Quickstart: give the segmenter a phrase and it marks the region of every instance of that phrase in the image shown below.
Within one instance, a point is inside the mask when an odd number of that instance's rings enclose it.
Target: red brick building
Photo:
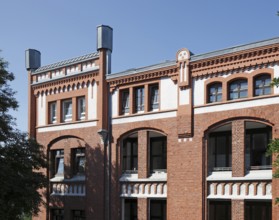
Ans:
[[[26,51],[26,62],[29,78],[29,131],[44,147],[49,160],[49,167],[46,171],[49,181],[49,187],[43,192],[47,205],[36,219],[103,219],[122,220],[126,219],[211,220],[231,219],[236,220],[258,220],[279,219],[279,208],[275,204],[275,198],[279,196],[279,181],[272,178],[272,158],[265,156],[268,140],[279,137],[279,88],[269,86],[273,77],[279,77],[279,38],[266,40],[198,55],[194,55],[187,49],[178,50],[174,60],[118,73],[111,73],[110,66],[112,47],[112,29],[107,26],[98,26],[97,52],[72,59],[41,67],[40,62],[40,52],[32,49]]]

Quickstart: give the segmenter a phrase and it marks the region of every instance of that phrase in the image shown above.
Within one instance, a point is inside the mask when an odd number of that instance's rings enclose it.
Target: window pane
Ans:
[[[135,108],[136,112],[139,111],[143,111],[144,109],[144,87],[139,87],[141,88],[136,88],[135,91],[136,96],[135,99]]]
[[[252,166],[262,166],[271,165],[271,158],[270,156],[266,157],[266,152],[268,143],[271,138],[271,129],[269,128],[263,128],[259,129],[250,129],[246,131],[246,156],[250,158],[250,164],[245,164],[249,167],[249,165]]]
[[[150,167],[152,173],[154,171],[152,170],[161,169],[166,169],[166,137],[157,137],[155,138],[150,138]]]
[[[64,173],[64,158],[58,158],[57,161],[58,166],[57,169],[57,175],[63,175]]]
[[[137,200],[135,199],[125,199],[125,206],[124,210],[125,214],[125,220],[137,220]]]
[[[266,201],[262,202],[256,201],[246,201],[245,204],[245,219],[250,220],[271,220],[272,218],[272,208],[271,201]]]
[[[86,107],[85,101],[85,97],[79,97],[78,100],[78,119],[81,120],[85,119]]]
[[[150,220],[165,220],[166,218],[166,200],[150,200]]]
[[[208,99],[209,103],[221,101],[222,99],[222,84],[220,83],[216,83],[211,85],[210,86],[208,90],[209,92],[208,97],[209,97]]]
[[[271,84],[271,79],[270,75],[266,74],[264,75],[262,75],[256,78],[254,84],[254,94],[255,96],[271,94],[271,89],[270,82]]]
[[[67,101],[63,101],[63,121],[71,121],[72,119],[72,101],[70,100],[65,100]]]
[[[209,204],[209,220],[231,220],[231,202],[229,201],[210,201]]]
[[[126,90],[122,91],[122,114],[130,112],[129,111],[129,90]]]
[[[151,110],[158,109],[159,105],[159,92],[158,85],[153,85],[155,86],[151,86],[150,89],[150,108]]]
[[[122,155],[122,161],[123,171],[129,171],[134,170],[135,172],[138,168],[138,164],[137,161],[138,153],[137,138],[128,138],[123,141]]]

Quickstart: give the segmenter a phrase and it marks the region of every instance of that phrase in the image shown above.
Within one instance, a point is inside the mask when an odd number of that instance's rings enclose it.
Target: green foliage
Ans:
[[[276,138],[272,140],[271,141],[268,146],[267,155],[273,155],[273,157],[275,157],[273,164],[273,167],[277,168],[275,170],[274,176],[275,178],[279,178],[279,139],[277,138]]]
[[[275,85],[278,89],[279,85],[279,78],[278,77],[274,77],[276,78],[273,78],[270,84],[273,88]]]
[[[0,219],[14,220],[21,219],[25,216],[38,213],[39,209],[39,205],[43,204],[41,194],[37,191],[46,186],[47,183],[45,175],[41,171],[41,169],[46,167],[46,158],[43,152],[43,147],[37,143],[34,139],[30,139],[27,134],[14,129],[15,121],[9,113],[10,109],[17,110],[18,104],[14,96],[15,92],[10,88],[9,83],[10,81],[14,80],[14,75],[7,71],[8,65],[1,57],[0,60],[0,168]]]

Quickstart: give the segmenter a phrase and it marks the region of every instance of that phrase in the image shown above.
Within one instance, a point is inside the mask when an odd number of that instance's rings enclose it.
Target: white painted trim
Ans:
[[[165,112],[159,113],[161,112],[151,114],[147,114],[135,116],[129,116],[121,118],[116,118],[112,119],[112,124],[119,124],[135,122],[150,120],[162,119],[176,117],[177,115],[177,111],[171,111],[169,112]]]
[[[166,182],[167,180],[167,173],[165,172],[158,172],[151,174],[152,175],[148,178],[143,178],[139,179],[137,173],[133,174],[122,174],[122,175],[119,181],[122,182]]]
[[[209,199],[243,199],[260,200],[270,200],[272,199],[272,195],[258,196],[260,195],[254,196],[249,195],[245,196],[241,195],[237,196],[233,195],[210,195],[206,198]]]
[[[63,130],[76,129],[89,127],[93,127],[97,126],[97,122],[95,121],[91,122],[78,123],[70,124],[64,124],[56,126],[51,126],[47,127],[37,128],[37,130],[39,133],[44,132],[59,131]]]
[[[133,195],[132,193],[132,195],[128,194],[121,194],[120,197],[123,198],[167,198],[167,195],[155,194],[137,194]]]
[[[265,106],[270,105],[279,104],[279,97],[265,97],[267,98],[263,98],[254,100],[249,100],[240,102],[228,103],[218,105],[206,106],[199,107],[195,107],[194,112],[194,114],[201,114],[213,112],[227,111],[232,110],[242,109],[247,108],[251,108],[261,106]]]
[[[231,171],[213,172],[212,173],[210,176],[208,176],[206,180],[209,181],[241,181],[260,180],[271,180],[272,178],[272,170],[255,170],[251,171],[246,175],[243,177],[232,177],[232,173]]]

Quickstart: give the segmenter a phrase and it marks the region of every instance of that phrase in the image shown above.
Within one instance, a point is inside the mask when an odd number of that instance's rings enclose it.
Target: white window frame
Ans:
[[[57,123],[57,116],[56,114],[57,110],[57,106],[56,102],[52,102],[51,104],[50,102],[49,109],[50,113],[49,115],[50,119],[49,117],[49,122],[52,124]]]
[[[67,122],[72,121],[72,104],[73,104],[71,99],[67,99],[69,100],[64,100],[62,103],[62,108],[63,122]]]
[[[86,116],[86,103],[84,95],[83,97],[79,97],[77,98],[78,108],[78,120],[85,120]]]

